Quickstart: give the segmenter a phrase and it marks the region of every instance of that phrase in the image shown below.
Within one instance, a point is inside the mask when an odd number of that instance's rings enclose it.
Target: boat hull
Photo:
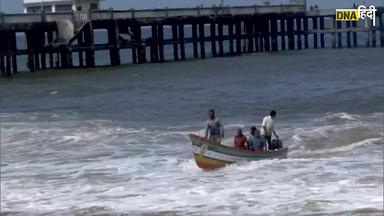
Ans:
[[[195,161],[198,167],[202,169],[214,169],[223,167],[227,165],[242,161],[252,161],[256,160],[265,159],[286,158],[288,150],[284,148],[280,150],[273,151],[257,152],[245,150],[241,150],[226,146],[220,144],[214,141],[203,138],[196,135],[190,134],[189,137],[192,143],[193,150],[194,156]]]

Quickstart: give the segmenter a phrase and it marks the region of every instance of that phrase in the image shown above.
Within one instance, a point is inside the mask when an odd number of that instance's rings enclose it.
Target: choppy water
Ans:
[[[325,215],[333,214],[381,215],[383,208],[383,174],[384,74],[383,49],[314,50],[265,54],[172,63],[116,67],[91,70],[39,73],[35,76],[21,75],[12,80],[0,80],[1,107],[1,213],[24,215],[42,214],[55,215],[93,215],[97,214],[162,215]],[[187,134],[201,130],[207,110],[212,107],[216,109],[226,128],[226,143],[230,143],[236,127],[244,127],[247,132],[252,124],[259,127],[263,116],[272,108],[278,111],[277,129],[284,142],[289,148],[289,158],[282,160],[266,160],[233,165],[214,171],[200,171],[193,161]]]

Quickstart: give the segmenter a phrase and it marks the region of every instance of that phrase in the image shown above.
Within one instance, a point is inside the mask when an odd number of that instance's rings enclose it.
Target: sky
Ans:
[[[103,0],[101,4],[101,9],[107,9],[112,8],[120,10],[127,10],[132,8],[137,9],[145,9],[162,8],[169,7],[167,8],[182,7],[195,7],[202,4],[206,7],[212,6],[213,4],[218,5],[220,4],[221,0]],[[322,9],[349,8],[354,3],[363,2],[364,0],[307,0],[307,6],[317,4]],[[0,0],[0,11],[7,13],[22,13],[23,11],[22,0]],[[267,0],[224,0],[224,4],[233,6],[244,5],[250,5],[261,4]],[[372,4],[376,6],[384,6],[384,0],[365,0],[366,3],[367,4]],[[270,0],[271,4],[275,4],[286,3],[290,0]]]

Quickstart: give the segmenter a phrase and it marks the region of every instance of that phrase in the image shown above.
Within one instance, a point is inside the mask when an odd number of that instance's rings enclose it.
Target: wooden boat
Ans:
[[[286,158],[288,150],[287,148],[281,148],[283,149],[261,152],[257,152],[245,150],[241,150],[226,146],[220,144],[212,140],[209,140],[202,137],[196,135],[190,134],[189,137],[192,142],[193,150],[195,161],[198,167],[202,169],[211,169],[220,168],[225,166],[231,164],[241,161],[251,161],[256,160],[265,159]]]

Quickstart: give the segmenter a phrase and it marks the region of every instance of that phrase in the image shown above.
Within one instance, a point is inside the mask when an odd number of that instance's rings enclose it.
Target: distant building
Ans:
[[[24,0],[24,13],[41,13],[43,9],[46,13],[52,13],[80,11],[99,10],[100,8],[100,0]]]

